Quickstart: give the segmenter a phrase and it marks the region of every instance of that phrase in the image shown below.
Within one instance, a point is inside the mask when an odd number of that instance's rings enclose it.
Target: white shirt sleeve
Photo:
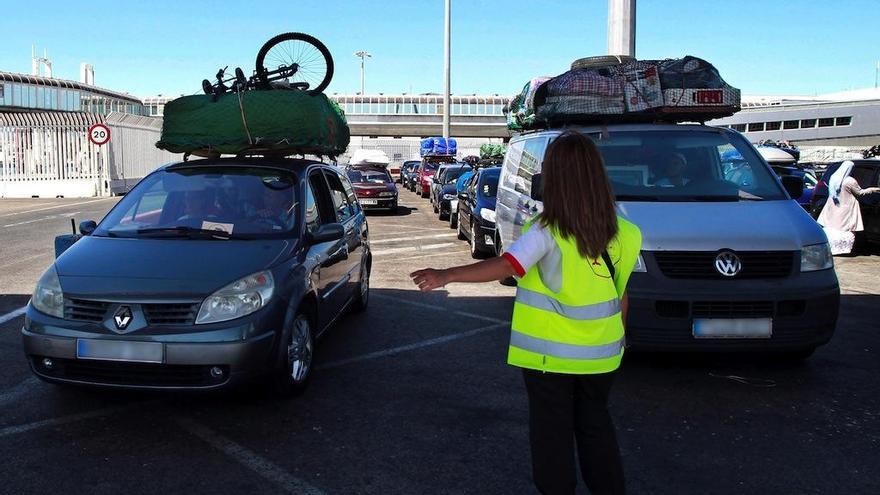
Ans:
[[[508,259],[517,271],[517,276],[520,277],[524,276],[526,272],[548,254],[554,245],[554,241],[549,232],[538,223],[535,223],[532,227],[518,238],[505,252],[504,257]]]

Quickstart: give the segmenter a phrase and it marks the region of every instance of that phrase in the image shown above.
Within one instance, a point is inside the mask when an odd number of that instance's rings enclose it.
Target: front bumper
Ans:
[[[494,251],[495,247],[496,231],[496,225],[494,222],[490,222],[480,217],[476,217],[474,224],[474,230],[473,234],[476,238],[476,245],[485,251]]]
[[[363,209],[368,210],[384,209],[385,210],[396,210],[398,205],[398,197],[371,197],[369,198],[360,198],[359,201]],[[368,204],[364,202],[365,200],[370,201],[375,201],[375,204]]]
[[[833,270],[805,273],[796,272],[784,279],[748,280],[686,280],[665,278],[646,255],[648,273],[633,273],[628,286],[629,305],[626,332],[626,344],[635,350],[666,351],[797,351],[816,347],[827,343],[833,335],[838,317],[840,294],[837,278]],[[695,338],[693,332],[694,318],[772,318],[772,332],[770,338]]]
[[[225,327],[211,324],[211,329],[197,332],[155,333],[116,335],[92,327],[47,316],[29,308],[22,334],[24,350],[32,370],[38,377],[46,381],[102,387],[144,389],[200,390],[221,388],[247,381],[270,372],[274,363],[277,331],[269,330],[258,331],[266,317],[247,317],[232,321]],[[77,343],[79,339],[161,343],[163,348],[162,363],[141,363],[126,361],[83,359],[77,358]],[[51,368],[44,365],[45,357],[52,361]]]

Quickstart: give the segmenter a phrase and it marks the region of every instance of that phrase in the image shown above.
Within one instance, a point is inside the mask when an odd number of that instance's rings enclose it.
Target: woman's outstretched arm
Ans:
[[[478,283],[502,280],[516,274],[516,270],[508,260],[502,257],[496,257],[468,265],[464,265],[440,270],[430,268],[416,271],[410,274],[415,284],[419,286],[421,291],[426,292],[453,282]]]

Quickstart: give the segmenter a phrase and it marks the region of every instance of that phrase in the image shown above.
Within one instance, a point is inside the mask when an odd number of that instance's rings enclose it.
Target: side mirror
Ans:
[[[537,173],[532,176],[531,181],[531,186],[530,197],[537,201],[542,201],[542,173]]]
[[[79,225],[79,230],[82,235],[90,235],[93,233],[97,226],[96,222],[92,220],[82,221]]]
[[[803,194],[804,184],[803,178],[789,175],[781,177],[781,181],[785,190],[793,200],[797,200]]]
[[[310,235],[311,241],[314,243],[319,243],[335,241],[343,238],[344,234],[344,227],[339,223],[333,223],[329,224],[321,225],[315,232]]]

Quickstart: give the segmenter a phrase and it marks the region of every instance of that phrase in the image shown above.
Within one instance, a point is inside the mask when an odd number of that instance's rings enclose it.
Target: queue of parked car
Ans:
[[[498,254],[498,237],[495,225],[495,206],[501,169],[499,160],[473,165],[446,157],[432,157],[417,163],[405,162],[401,168],[400,182],[403,188],[428,199],[438,220],[447,222],[450,229],[457,229],[458,239],[468,241],[472,257],[479,259]]]

